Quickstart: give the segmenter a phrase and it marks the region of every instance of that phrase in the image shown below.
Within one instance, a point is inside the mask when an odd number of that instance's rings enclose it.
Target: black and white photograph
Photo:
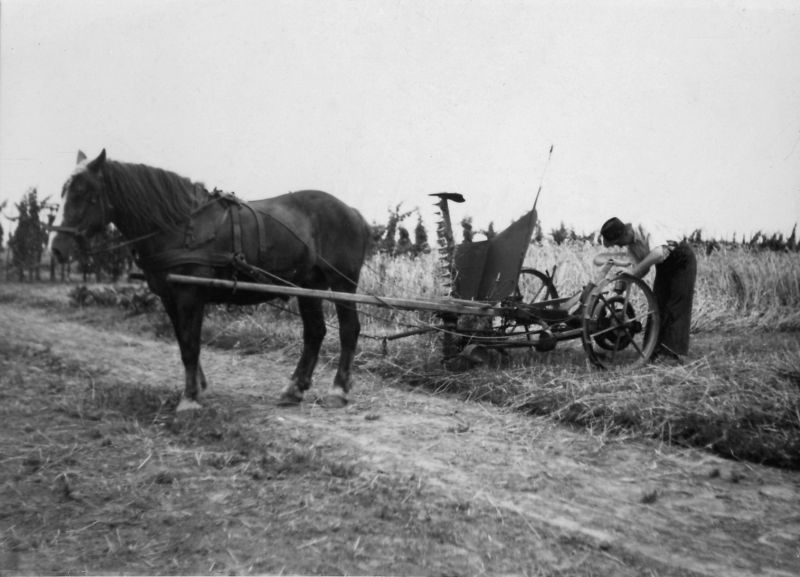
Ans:
[[[0,575],[225,575],[790,577],[800,574],[800,4],[794,0],[0,0]]]

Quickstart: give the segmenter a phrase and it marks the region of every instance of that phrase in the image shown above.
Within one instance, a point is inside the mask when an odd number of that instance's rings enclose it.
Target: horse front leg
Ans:
[[[287,386],[282,392],[277,403],[281,405],[295,405],[301,403],[306,390],[311,387],[313,372],[316,366],[322,342],[326,333],[322,301],[316,298],[298,297],[298,305],[303,324],[303,349],[300,358]]]
[[[199,402],[200,388],[205,389],[207,385],[206,379],[199,362],[200,346],[200,338],[204,313],[204,302],[194,294],[182,292],[171,299],[164,299],[165,308],[172,322],[185,371],[185,380],[184,393],[177,408],[178,412],[202,408]]]

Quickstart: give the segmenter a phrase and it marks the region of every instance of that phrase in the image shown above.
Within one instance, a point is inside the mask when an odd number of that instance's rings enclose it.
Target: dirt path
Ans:
[[[202,359],[211,386],[205,404],[236,403],[241,417],[253,423],[269,420],[271,427],[323,450],[329,460],[356,465],[363,476],[382,475],[397,479],[415,479],[455,503],[475,503],[495,511],[499,519],[521,521],[528,530],[523,541],[546,559],[554,535],[562,545],[573,539],[585,545],[596,559],[620,568],[619,574],[700,575],[719,576],[800,575],[800,474],[724,460],[698,450],[682,450],[654,443],[623,441],[604,442],[583,432],[571,431],[539,419],[484,405],[387,385],[363,366],[357,373],[351,405],[342,411],[328,411],[309,401],[299,408],[278,408],[273,403],[292,366],[294,353],[241,356],[205,348]],[[21,345],[48,350],[53,355],[125,384],[178,388],[183,378],[176,345],[76,322],[41,310],[3,303],[0,307],[4,338]],[[322,394],[332,376],[332,368],[319,367],[313,393]],[[597,574],[615,574],[610,570],[596,569]]]

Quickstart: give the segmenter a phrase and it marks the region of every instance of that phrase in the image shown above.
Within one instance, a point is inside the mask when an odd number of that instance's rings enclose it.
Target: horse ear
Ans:
[[[87,158],[83,151],[79,150],[77,155],[77,159],[76,164],[80,164],[86,160]]]
[[[106,152],[104,148],[95,160],[90,162],[86,167],[92,171],[96,171],[102,168],[105,163],[106,159]]]

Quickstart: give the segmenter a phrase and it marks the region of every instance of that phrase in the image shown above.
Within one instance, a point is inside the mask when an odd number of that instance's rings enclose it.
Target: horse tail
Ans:
[[[362,216],[361,219],[363,230],[363,255],[362,262],[375,253],[377,249],[377,240],[374,235],[372,226]]]

